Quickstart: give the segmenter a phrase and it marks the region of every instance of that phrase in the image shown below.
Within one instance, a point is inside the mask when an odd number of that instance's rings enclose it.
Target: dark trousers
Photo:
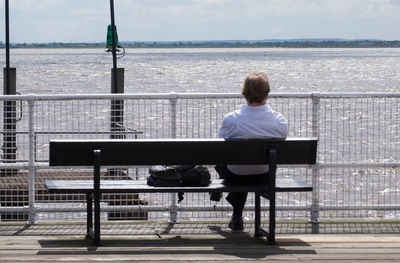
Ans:
[[[264,174],[244,175],[238,175],[233,173],[228,169],[226,165],[218,165],[214,167],[221,179],[224,179],[224,184],[254,185],[254,184],[267,183],[268,177],[269,176],[268,172]],[[233,207],[233,216],[242,216],[242,212],[244,208],[246,201],[248,193],[246,192],[236,192],[234,193],[229,193],[226,199]]]

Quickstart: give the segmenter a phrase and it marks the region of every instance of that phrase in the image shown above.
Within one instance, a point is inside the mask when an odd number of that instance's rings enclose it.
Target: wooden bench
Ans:
[[[266,236],[268,243],[275,244],[275,200],[276,192],[299,192],[312,191],[312,187],[303,182],[292,179],[276,180],[276,169],[278,164],[290,165],[295,164],[311,165],[316,163],[317,138],[292,138],[283,140],[266,140],[262,139],[250,140],[198,139],[120,140],[54,140],[50,142],[50,166],[94,166],[94,180],[47,180],[45,184],[50,193],[85,193],[87,198],[87,238],[93,238],[94,245],[100,245],[100,201],[102,193],[139,193],[194,192],[255,192],[255,237]],[[203,187],[158,187],[148,186],[146,181],[122,180],[100,180],[100,167],[143,165],[158,165],[160,164],[168,165],[191,164],[213,165],[218,164],[268,164],[270,172],[267,184],[251,185],[224,185],[221,180],[213,180],[209,186]],[[268,232],[261,227],[260,196],[269,199],[269,227]],[[93,225],[93,213],[94,215],[94,228]],[[94,212],[92,207],[94,201]]]

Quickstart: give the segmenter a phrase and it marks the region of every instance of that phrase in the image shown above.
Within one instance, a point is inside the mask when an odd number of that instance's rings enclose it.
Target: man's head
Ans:
[[[254,72],[249,74],[245,80],[242,91],[242,94],[245,98],[248,104],[263,104],[267,98],[270,91],[269,83],[267,77],[264,73],[260,72]]]

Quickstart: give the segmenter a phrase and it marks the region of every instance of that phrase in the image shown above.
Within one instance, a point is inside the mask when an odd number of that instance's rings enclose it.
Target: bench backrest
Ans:
[[[86,166],[93,165],[93,151],[97,149],[101,150],[101,165],[157,165],[161,164],[168,165],[191,164],[264,164],[269,162],[267,152],[271,147],[275,147],[277,154],[276,164],[316,164],[317,140],[316,138],[290,138],[283,140],[250,139],[246,140],[204,139],[160,139],[138,140],[120,140],[116,139],[102,140],[54,140],[50,141],[50,166]]]

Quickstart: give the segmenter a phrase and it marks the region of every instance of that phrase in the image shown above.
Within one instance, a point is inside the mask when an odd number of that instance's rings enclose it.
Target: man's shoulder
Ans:
[[[270,114],[276,118],[280,119],[281,118],[287,119],[286,118],[282,113],[275,110],[269,105],[267,103],[266,111],[269,115]]]
[[[223,120],[223,124],[226,124],[236,122],[234,121],[238,118],[237,117],[234,113],[235,112],[229,112],[231,113],[226,114]]]
[[[240,114],[240,110],[236,110],[232,111],[226,114],[224,118],[225,119],[236,119]]]

